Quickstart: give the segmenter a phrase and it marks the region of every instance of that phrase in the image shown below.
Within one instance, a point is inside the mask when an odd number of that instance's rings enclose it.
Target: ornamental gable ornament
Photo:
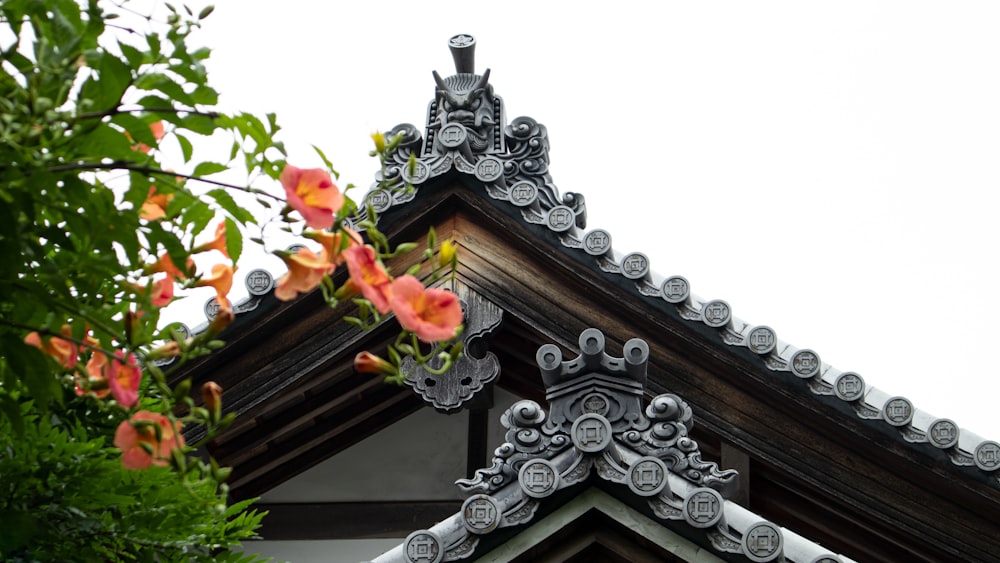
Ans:
[[[698,444],[687,435],[693,426],[692,409],[677,394],[661,394],[646,403],[644,394],[649,348],[645,341],[633,338],[624,345],[622,358],[605,353],[605,336],[593,327],[579,336],[580,355],[565,362],[560,349],[552,344],[543,345],[536,354],[549,405],[548,413],[534,401],[520,400],[502,414],[500,421],[506,429],[505,442],[495,450],[492,467],[476,470],[474,478],[455,481],[466,498],[459,512],[428,529],[412,532],[402,544],[373,560],[378,563],[417,563],[461,560],[473,556],[481,538],[497,530],[530,523],[541,505],[556,493],[590,480],[617,484],[614,496],[631,495],[644,499],[654,518],[682,522],[706,536],[707,543],[719,552],[739,554],[752,561],[848,561],[752,513],[727,499],[739,476],[735,470],[720,470],[716,463],[703,461]]]
[[[585,204],[582,195],[571,193],[560,196],[548,172],[549,148],[546,128],[530,117],[519,117],[507,124],[502,98],[494,93],[488,69],[480,75],[474,72],[475,38],[465,34],[453,36],[449,41],[457,73],[443,78],[436,70],[432,73],[436,86],[434,99],[429,103],[424,135],[412,124],[400,124],[390,130],[386,138],[402,137],[365,199],[376,213],[382,213],[394,206],[413,200],[420,188],[451,172],[472,176],[484,185],[488,196],[517,206],[527,222],[546,226],[555,232],[573,236],[575,230],[586,228]]]

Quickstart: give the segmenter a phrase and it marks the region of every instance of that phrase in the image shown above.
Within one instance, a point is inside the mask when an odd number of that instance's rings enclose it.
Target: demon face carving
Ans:
[[[470,146],[475,153],[485,151],[493,146],[494,124],[494,99],[492,86],[488,82],[490,72],[488,68],[482,76],[471,73],[459,73],[444,79],[434,70],[433,75],[437,86],[435,102],[435,112],[428,124],[429,128],[439,129],[453,123],[462,124],[467,130]]]

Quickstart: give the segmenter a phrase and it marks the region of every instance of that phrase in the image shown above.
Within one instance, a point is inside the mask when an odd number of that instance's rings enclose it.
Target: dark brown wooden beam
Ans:
[[[488,442],[489,411],[484,409],[474,409],[469,411],[468,435],[467,442],[467,467],[466,478],[472,478],[476,469],[487,468],[491,446]]]
[[[750,506],[750,459],[747,453],[726,442],[724,440],[721,444],[721,456],[720,467],[724,469],[733,469],[739,472],[739,478],[736,489],[734,490],[729,499],[745,507]]]

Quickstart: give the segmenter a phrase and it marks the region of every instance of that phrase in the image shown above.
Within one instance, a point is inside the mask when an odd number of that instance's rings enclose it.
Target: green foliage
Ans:
[[[228,469],[193,454],[233,422],[233,413],[223,414],[219,388],[204,387],[196,401],[188,379],[171,388],[171,371],[223,345],[216,338],[233,316],[225,306],[206,331],[188,339],[159,324],[159,310],[175,286],[214,285],[222,302],[250,227],[262,232],[249,240],[263,244],[263,227],[242,202],[253,200],[288,222],[292,209],[306,216],[298,186],[284,186],[298,201],[288,202],[252,185],[257,180],[273,185],[288,171],[276,116],[220,113],[204,64],[211,51],[188,46],[188,38],[212,8],[197,13],[165,3],[166,16],[144,15],[125,0],[0,0],[0,501],[0,560],[250,561],[255,558],[232,551],[242,539],[252,537],[263,516],[244,502],[226,507]],[[393,245],[377,228],[375,213],[346,198],[338,209],[322,209],[333,215],[330,230],[303,233],[324,244],[323,258],[302,254],[297,275],[314,267],[330,306],[355,296],[356,287],[334,284],[330,276],[348,245],[361,246],[349,224],[365,229],[378,263],[416,252],[416,245]],[[434,373],[447,369],[462,353],[453,340],[421,344],[416,334],[404,330],[389,352],[390,381],[401,382],[404,354]],[[444,261],[433,236],[413,274],[426,269],[432,282],[454,274],[457,260]],[[196,152],[200,136],[230,135],[229,160]],[[385,319],[372,302],[357,297],[358,316],[347,320],[368,329]],[[376,154],[383,165],[402,140],[376,135]],[[227,261],[199,270],[190,257],[209,252],[229,254]],[[247,183],[237,186],[217,179],[234,165],[247,172]],[[183,444],[182,430],[201,424],[205,435],[198,444]],[[310,170],[304,190],[317,189],[317,176],[332,185],[326,171]],[[181,162],[166,162],[167,148],[178,148]],[[316,149],[330,174],[337,175],[328,157]],[[177,357],[165,373],[157,361]],[[298,285],[291,295],[315,288]],[[306,218],[307,225],[330,225]],[[198,244],[208,233],[217,239]]]
[[[104,437],[89,438],[90,431],[78,421],[66,421],[57,416],[40,418],[35,414],[27,414],[25,436],[16,440],[7,420],[0,419],[0,522],[4,522],[4,533],[0,535],[0,559],[34,561],[128,561],[217,561],[214,551],[251,536],[265,514],[249,509],[249,501],[226,506],[214,483],[207,479],[179,478],[169,469],[156,467],[140,472],[123,469],[117,448],[109,447]],[[178,537],[177,530],[185,530],[185,536]],[[116,418],[110,412],[109,422]]]
[[[85,0],[5,0],[0,3],[0,264],[0,428],[0,560],[253,560],[229,549],[253,535],[263,516],[244,502],[226,508],[228,469],[190,455],[199,444],[187,444],[145,470],[126,469],[114,436],[120,428],[130,429],[148,454],[164,439],[159,425],[148,437],[128,420],[140,410],[166,417],[170,424],[205,425],[209,440],[233,420],[196,405],[189,386],[172,389],[153,359],[162,354],[180,355],[175,367],[218,346],[214,338],[221,326],[188,340],[158,329],[159,314],[152,288],[161,255],[182,266],[199,250],[193,239],[221,220],[226,228],[224,244],[234,263],[244,246],[241,230],[257,221],[229,192],[254,190],[203,178],[230,168],[226,163],[198,160],[192,138],[229,131],[250,175],[275,178],[284,162],[284,148],[272,138],[279,129],[273,117],[225,116],[212,108],[219,96],[209,84],[204,64],[210,50],[189,48],[188,38],[211,8],[197,14],[170,6],[164,22],[124,4]],[[139,402],[105,388],[111,367],[124,371],[129,364],[143,367]],[[188,172],[167,170],[161,148],[175,139]],[[203,274],[187,271],[185,285],[197,285]],[[25,344],[30,333],[37,345]]]

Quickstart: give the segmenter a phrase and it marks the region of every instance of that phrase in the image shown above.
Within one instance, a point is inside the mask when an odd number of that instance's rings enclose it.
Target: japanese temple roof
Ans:
[[[621,358],[606,354],[604,334],[593,328],[583,331],[579,338],[580,356],[564,362],[559,348],[549,343],[536,352],[549,404],[548,413],[532,400],[518,401],[503,413],[500,421],[507,430],[504,443],[496,448],[491,467],[478,469],[473,478],[456,481],[467,497],[460,510],[428,529],[413,531],[402,544],[375,559],[375,563],[434,563],[482,555],[510,540],[504,529],[510,527],[523,534],[523,526],[533,524],[541,507],[560,508],[569,500],[551,496],[577,488],[577,495],[595,495],[584,483],[610,485],[605,490],[613,497],[636,502],[648,519],[621,503],[601,502],[602,495],[586,503],[585,509],[600,511],[651,540],[661,536],[649,519],[674,523],[687,536],[705,536],[700,543],[723,555],[738,554],[753,561],[830,562],[852,561],[764,518],[726,498],[732,493],[740,476],[736,470],[720,470],[715,463],[702,460],[698,444],[687,436],[693,424],[691,408],[678,395],[660,394],[643,407],[649,346],[639,338],[627,341]],[[671,534],[642,553],[660,561],[669,556],[688,558],[701,552],[697,544]],[[635,548],[625,548],[618,556],[635,560]],[[501,560],[518,560],[509,547]],[[525,549],[514,550],[518,556],[537,543],[529,540]],[[540,553],[534,553],[529,560],[540,560]]]
[[[507,123],[502,102],[488,83],[489,71],[477,76],[465,46],[472,38],[455,37],[457,74],[437,81],[437,92],[429,107],[423,134],[415,125],[400,124],[386,136],[403,135],[393,160],[366,199],[391,241],[425,240],[428,226],[459,243],[461,263],[456,277],[462,287],[503,312],[503,323],[484,331],[476,344],[494,354],[503,373],[481,385],[486,389],[495,384],[527,399],[541,401],[546,397],[534,354],[539,345],[552,344],[572,356],[582,330],[596,326],[606,337],[611,349],[636,336],[649,344],[647,397],[674,394],[690,404],[696,424],[692,435],[715,456],[731,447],[747,453],[753,510],[824,545],[856,539],[884,550],[848,556],[882,560],[989,559],[1000,531],[1000,445],[915,407],[908,399],[868,386],[858,374],[826,365],[817,352],[782,342],[772,328],[740,321],[725,301],[699,299],[683,277],[657,275],[644,253],[617,253],[607,230],[587,230],[585,197],[574,193],[560,194],[548,173],[548,141],[545,127],[527,116]],[[223,335],[229,346],[183,371],[197,380],[216,379],[227,389],[227,408],[242,415],[234,427],[211,446],[221,462],[234,465],[233,492],[239,498],[257,495],[426,404],[445,412],[473,407],[471,396],[427,397],[353,372],[352,357],[360,349],[378,349],[394,337],[390,326],[363,333],[339,320],[348,309],[328,309],[317,291],[293,303],[281,303],[272,295],[272,275],[257,270],[246,278],[251,299],[236,305],[237,319]],[[738,522],[746,508],[726,499],[724,517]],[[401,271],[416,259],[408,254],[390,263]],[[816,545],[790,532],[794,544]]]

